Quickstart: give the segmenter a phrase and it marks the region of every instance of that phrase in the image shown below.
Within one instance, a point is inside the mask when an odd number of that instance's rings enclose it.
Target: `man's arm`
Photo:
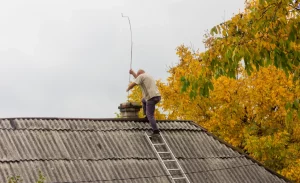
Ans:
[[[137,75],[131,68],[129,72],[129,73],[134,76],[135,79],[137,76]]]
[[[126,91],[128,92],[130,90],[135,86],[137,85],[137,84],[133,82],[131,83],[130,83]]]

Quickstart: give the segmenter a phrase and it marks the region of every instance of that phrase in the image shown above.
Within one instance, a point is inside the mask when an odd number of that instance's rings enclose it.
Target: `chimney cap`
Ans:
[[[118,108],[121,109],[130,108],[134,108],[139,109],[143,107],[139,104],[141,103],[135,102],[124,102],[123,104],[122,102]]]

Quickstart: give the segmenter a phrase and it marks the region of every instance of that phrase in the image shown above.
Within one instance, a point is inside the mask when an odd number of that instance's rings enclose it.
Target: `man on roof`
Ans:
[[[145,71],[141,69],[136,73],[131,69],[130,69],[129,73],[135,78],[135,82],[130,83],[126,91],[128,92],[130,90],[135,86],[138,85],[141,87],[142,91],[143,99],[142,98],[143,110],[145,116],[146,114],[146,119],[148,119],[151,125],[153,132],[154,136],[155,135],[159,134],[159,129],[158,129],[154,115],[155,109],[155,105],[161,100],[161,96],[156,85],[156,83],[152,76],[148,75]]]

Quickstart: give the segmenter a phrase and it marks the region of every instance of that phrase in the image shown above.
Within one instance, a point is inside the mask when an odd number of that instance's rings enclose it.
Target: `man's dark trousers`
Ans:
[[[153,131],[158,131],[158,129],[154,115],[155,110],[155,106],[161,99],[160,95],[152,98],[147,101],[144,99],[142,99],[143,107],[143,111],[145,115],[146,113],[147,118],[149,121],[152,127]]]

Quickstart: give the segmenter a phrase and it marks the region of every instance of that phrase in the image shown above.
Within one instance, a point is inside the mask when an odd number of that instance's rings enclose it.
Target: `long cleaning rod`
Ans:
[[[130,65],[130,69],[132,69],[132,54],[133,46],[132,35],[132,31],[131,24],[129,16],[124,16],[123,13],[121,14],[123,18],[127,18],[129,23],[131,36],[131,58]],[[130,84],[130,79],[131,75],[129,73],[129,82]],[[128,99],[129,97],[129,90],[128,92]]]

